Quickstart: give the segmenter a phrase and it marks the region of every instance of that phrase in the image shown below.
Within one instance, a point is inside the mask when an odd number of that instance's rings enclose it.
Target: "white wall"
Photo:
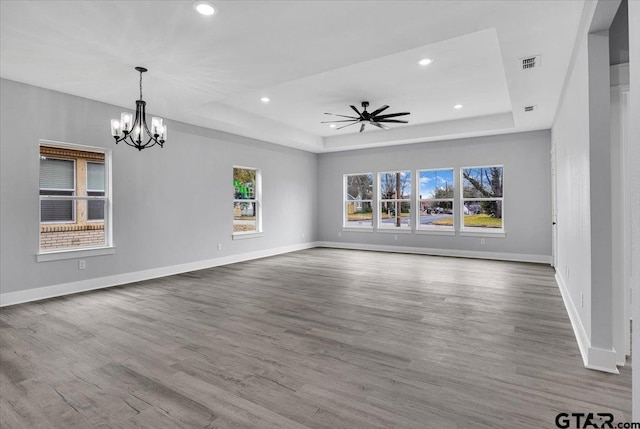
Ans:
[[[432,253],[483,256],[519,260],[551,262],[551,214],[550,135],[548,131],[532,132],[369,149],[321,154],[319,158],[319,240],[346,247],[375,248],[390,246],[389,250],[407,248],[414,251],[426,251]],[[343,231],[342,224],[343,174],[353,173],[442,168],[456,168],[482,165],[504,165],[504,222],[506,233],[504,238],[485,237],[485,244],[481,244],[481,237],[405,234],[390,234],[386,232],[359,232]]]
[[[179,265],[186,269],[215,264],[216,260],[229,261],[249,253],[255,255],[307,246],[316,239],[317,155],[310,153],[168,120],[169,138],[163,149],[153,148],[140,152],[123,144],[115,145],[109,130],[109,120],[119,116],[123,108],[1,79],[1,122],[0,147],[1,169],[0,228],[1,242],[0,291],[6,300],[13,293],[55,285],[74,284],[71,288],[55,290],[71,291],[86,284],[96,286],[126,282],[128,274],[142,272],[153,276],[154,269],[163,268],[156,274],[171,272],[166,268]],[[113,155],[113,232],[116,254],[87,258],[87,269],[79,272],[77,259],[37,263],[39,218],[38,207],[39,139],[111,148]],[[256,167],[263,171],[263,237],[246,240],[232,240],[232,165]],[[217,243],[222,243],[222,251],[217,251]]]
[[[612,226],[610,113],[609,44],[608,31],[620,2],[586,2],[571,63],[552,129],[552,140],[557,161],[557,191],[558,195],[557,218],[557,277],[586,367],[617,373],[615,351],[613,345]]]

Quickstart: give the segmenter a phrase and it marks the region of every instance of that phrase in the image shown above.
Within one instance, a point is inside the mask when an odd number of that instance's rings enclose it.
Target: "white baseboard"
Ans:
[[[78,281],[14,292],[0,293],[0,307],[13,305],[77,293],[115,286],[219,266],[272,256],[317,247],[323,247],[419,254],[458,257],[541,263],[551,263],[551,257],[543,255],[532,255],[486,252],[394,246],[357,244],[330,242],[310,242],[229,256],[194,262],[140,271]]]
[[[8,306],[71,294],[115,286],[162,277],[246,261],[317,247],[317,242],[304,243],[217,258],[171,266],[115,275],[31,289],[15,292],[4,293],[0,294],[0,307]]]
[[[499,260],[519,262],[527,262],[549,264],[553,263],[551,255],[535,255],[493,252],[430,248],[401,246],[379,245],[355,243],[331,242],[322,241],[316,243],[320,247],[324,247],[345,249],[378,251],[389,252],[402,253],[421,254],[439,256],[462,257],[466,258],[483,259]]]
[[[584,364],[585,368],[611,373],[619,374],[616,364],[616,353],[614,349],[608,350],[591,346],[590,340],[583,325],[577,309],[574,303],[564,280],[560,273],[556,272],[555,278],[561,293],[567,312],[569,316]]]

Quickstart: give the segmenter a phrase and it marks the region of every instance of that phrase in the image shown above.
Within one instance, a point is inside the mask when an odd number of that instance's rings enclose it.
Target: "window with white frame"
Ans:
[[[379,172],[378,179],[379,186],[378,211],[379,215],[378,224],[378,229],[398,229],[411,230],[411,209],[412,205],[411,198],[412,178],[411,171]]]
[[[419,195],[418,202],[418,211],[419,221],[417,224],[418,229],[423,230],[445,230],[452,231],[454,227],[454,169],[438,169],[436,170],[418,170],[417,173]]]
[[[373,228],[373,209],[372,205],[373,199],[373,173],[364,173],[362,174],[348,174],[344,175],[344,215],[343,226],[346,228]]]
[[[483,166],[481,167],[466,167],[461,169],[462,197],[461,203],[462,217],[462,230],[493,231],[504,231],[503,216],[503,166]]]
[[[42,143],[40,147],[40,175],[39,179],[40,211],[40,253],[46,252],[110,246],[109,222],[106,221],[110,198],[107,182],[108,172],[106,168],[109,164],[105,150],[76,145],[51,145]]]
[[[234,216],[233,225],[233,235],[239,235],[260,233],[262,229],[261,224],[261,175],[259,169],[247,167],[233,167],[233,190],[234,194],[233,205]]]

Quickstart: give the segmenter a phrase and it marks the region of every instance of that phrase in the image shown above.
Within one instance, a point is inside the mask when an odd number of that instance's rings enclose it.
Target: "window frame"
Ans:
[[[506,235],[505,222],[505,209],[504,200],[505,196],[504,177],[504,164],[493,164],[491,165],[469,166],[460,167],[459,172],[460,189],[459,208],[460,217],[459,230],[461,236],[496,236],[505,237]],[[469,169],[475,169],[496,168],[498,167],[502,169],[502,197],[464,198],[464,170]],[[498,201],[501,203],[502,211],[502,216],[501,218],[502,224],[501,228],[475,227],[465,227],[464,222],[464,206],[465,202],[471,202],[476,201],[480,202],[485,201]]]
[[[389,174],[406,173],[413,174],[413,171],[409,169],[405,170],[399,170],[383,171],[377,172],[376,179],[377,190],[375,194],[377,198],[376,208],[377,210],[376,218],[377,222],[376,227],[376,232],[412,233],[415,227],[414,211],[413,206],[413,198],[414,188],[413,179],[408,180],[411,187],[411,191],[407,199],[401,199],[397,198],[393,199],[382,199],[382,193],[380,184],[382,183],[381,176],[383,174]],[[401,206],[403,202],[409,202],[409,223],[408,227],[402,227],[402,221],[400,227],[383,227],[382,216],[381,217],[382,205],[385,202],[400,203]]]
[[[375,202],[376,194],[374,191],[376,184],[376,173],[372,172],[365,173],[347,173],[343,174],[342,210],[342,215],[343,219],[342,226],[343,230],[352,231],[369,232],[373,232],[376,224]],[[372,181],[371,199],[363,200],[359,201],[364,203],[367,202],[371,203],[372,217],[371,226],[347,226],[347,204],[352,201],[347,201],[347,188],[348,190],[347,179],[348,176],[363,176],[365,175],[371,175]]]
[[[456,178],[456,169],[451,167],[420,169],[416,170],[415,184],[417,192],[415,193],[416,207],[415,211],[416,215],[415,227],[416,233],[450,235],[454,235],[456,230],[455,229],[457,213],[455,200],[457,187]],[[452,197],[443,199],[437,198],[421,198],[420,191],[420,172],[441,171],[447,170],[452,172],[453,183],[452,184]],[[452,216],[453,221],[451,226],[427,226],[423,227],[420,221],[422,202],[424,201],[443,202],[450,202],[453,211]]]
[[[90,189],[88,185],[89,181],[89,171],[88,164],[94,164],[105,165],[105,182],[106,180],[106,164],[93,161],[86,161],[87,167],[85,172],[87,185],[86,190],[88,196],[89,192],[101,192],[106,193],[106,190],[98,190]],[[104,222],[104,213],[103,215],[103,219],[89,219],[89,212],[88,201],[87,204],[87,223]],[[104,196],[101,197],[95,196],[97,200],[99,198],[104,198]],[[106,182],[105,187],[106,189]],[[106,206],[106,201],[105,204]]]
[[[38,195],[39,199],[38,210],[39,210],[36,261],[41,262],[88,257],[102,255],[114,254],[112,212],[113,199],[112,186],[112,150],[107,148],[41,139],[38,142],[38,162],[40,161],[41,146],[53,147],[63,149],[93,152],[98,152],[104,154],[105,174],[105,197],[77,196],[77,189],[76,170],[77,163],[75,159],[69,158],[58,158],[74,161],[74,196],[46,196],[40,195],[40,187],[39,183],[40,169],[38,164]],[[104,237],[104,244],[93,246],[59,248],[44,250],[40,247],[41,243],[41,207],[40,203],[43,199],[48,200],[54,200],[59,199],[77,201],[97,199],[105,201]],[[43,224],[60,223],[71,223],[69,222],[47,222]]]
[[[260,168],[236,165],[232,165],[232,180],[233,180],[235,169],[254,170],[256,174],[255,179],[254,199],[237,199],[234,197],[232,202],[234,207],[236,203],[255,203],[256,230],[252,231],[233,231],[233,221],[232,224],[232,239],[237,240],[235,239],[255,238],[263,236],[262,219],[262,171]]]

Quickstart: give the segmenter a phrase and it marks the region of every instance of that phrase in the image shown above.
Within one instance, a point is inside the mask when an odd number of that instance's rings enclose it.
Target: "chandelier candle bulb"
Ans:
[[[155,136],[159,136],[163,127],[163,122],[162,118],[156,117],[152,117],[152,123],[151,127],[152,133]]]
[[[121,122],[120,120],[121,129],[127,134],[131,132],[131,127],[133,119],[133,115],[130,113],[123,112],[121,115]]]
[[[111,132],[113,137],[120,137],[120,136],[122,132],[120,125],[120,122],[116,119],[112,119],[111,122]]]

